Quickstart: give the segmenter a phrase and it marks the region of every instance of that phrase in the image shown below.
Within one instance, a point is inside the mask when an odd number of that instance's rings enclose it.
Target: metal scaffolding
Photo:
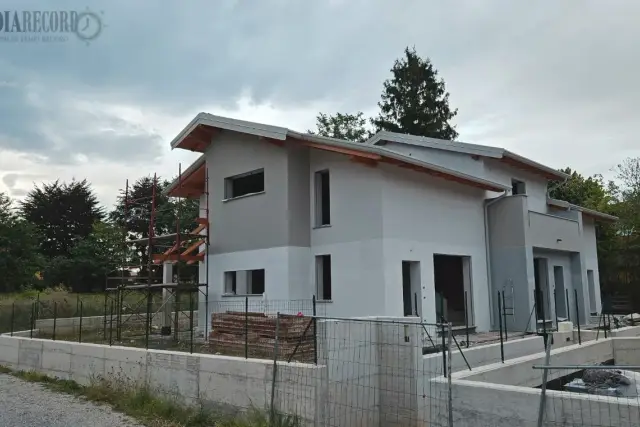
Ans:
[[[124,197],[123,237],[122,242],[123,255],[120,275],[107,278],[104,307],[104,336],[108,336],[111,344],[114,332],[117,342],[129,337],[123,337],[123,325],[144,320],[144,332],[145,348],[149,348],[150,336],[153,332],[153,317],[162,311],[163,315],[160,336],[173,336],[174,341],[179,341],[180,315],[186,316],[188,320],[191,352],[193,352],[194,336],[194,295],[198,301],[201,294],[204,299],[205,320],[204,325],[204,340],[208,338],[208,325],[207,316],[209,311],[208,278],[209,267],[206,255],[209,251],[209,207],[208,174],[205,174],[205,216],[201,217],[200,208],[195,229],[188,232],[181,230],[182,197],[177,197],[176,222],[176,232],[155,236],[155,228],[158,212],[156,200],[158,187],[156,174],[153,179],[152,196],[135,199],[130,198],[128,179],[125,186]],[[137,203],[151,203],[149,222],[148,237],[129,240],[128,223],[130,212]],[[131,244],[139,245],[146,243],[147,263],[147,277],[126,275],[126,271],[135,268],[143,271],[142,264],[135,266],[128,265],[127,254]],[[199,270],[197,281],[183,281],[179,272],[183,263],[188,265],[204,262],[205,273],[203,278]],[[162,303],[154,309],[153,298],[158,289],[162,289]],[[161,282],[155,278],[154,271],[160,265],[163,269]],[[183,295],[188,295],[188,309],[185,310],[180,301]],[[183,184],[180,166],[177,185],[180,189]],[[138,299],[131,301],[125,297],[134,294],[141,294]],[[146,302],[146,311],[139,311]],[[169,248],[158,254],[160,248]]]

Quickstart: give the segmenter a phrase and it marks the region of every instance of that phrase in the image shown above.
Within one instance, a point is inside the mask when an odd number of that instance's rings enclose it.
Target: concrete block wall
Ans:
[[[452,408],[453,424],[457,427],[491,426],[498,427],[536,427],[541,393],[539,389],[497,384],[481,383],[473,381],[455,380],[452,384],[452,397],[454,404]],[[547,390],[545,417],[542,426],[547,427],[569,426],[594,427],[610,426],[629,427],[640,425],[640,405],[636,399],[623,399],[574,393],[569,394],[557,391]],[[444,379],[436,378],[434,386],[446,391],[448,385]],[[443,416],[438,419],[435,425],[447,426],[447,418]]]
[[[452,376],[453,424],[462,427],[483,425],[532,427],[537,425],[538,409],[541,393],[538,387],[542,379],[542,371],[531,369],[534,364],[544,364],[544,353],[538,353],[501,364],[488,365],[475,372],[460,371]],[[609,426],[630,427],[640,424],[640,402],[635,398],[627,399],[547,390],[546,409],[543,425],[549,427],[562,425],[594,427]],[[578,345],[552,350],[551,365],[572,364],[595,364],[615,357],[616,364],[637,364],[640,359],[640,338],[610,338]],[[447,379],[436,377],[431,380],[434,392],[444,393],[448,391]],[[448,418],[441,416],[431,420],[437,425],[447,425]],[[551,370],[549,380],[555,377]],[[565,369],[561,375],[571,372]]]
[[[269,408],[274,367],[272,361],[199,354],[194,354],[80,343],[4,336],[0,337],[0,364],[18,370],[35,371],[62,379],[71,379],[83,385],[100,378],[130,384],[145,385],[168,398],[190,404],[202,404],[228,411],[242,410],[254,407],[260,409]],[[321,414],[318,409],[322,404],[318,397],[324,395],[325,384],[321,380],[325,375],[326,367],[294,363],[278,362],[276,372],[275,402],[277,411],[295,410],[306,425],[313,425]]]
[[[372,322],[356,320],[323,320],[318,323],[318,363],[327,367],[325,380],[327,385],[323,421],[326,425],[341,425],[366,426],[379,424],[379,351],[377,345],[379,341],[378,325]]]
[[[416,392],[418,388],[418,377],[425,374],[419,371],[422,357],[422,329],[417,319],[412,319],[410,324],[392,323],[382,323],[378,324],[379,380],[379,390],[380,424],[386,426],[405,426],[418,418]]]
[[[540,385],[541,371],[533,369],[533,365],[544,365],[545,353],[541,351],[530,355],[510,360],[500,363],[483,366],[472,372],[461,371],[454,374],[469,380],[499,384],[533,387]],[[553,365],[581,365],[598,364],[607,360],[613,359],[613,349],[610,339],[598,341],[593,341],[579,345],[563,347],[552,351],[550,362]],[[567,375],[570,371],[564,370],[562,371],[550,371],[549,376],[550,380],[557,376]]]
[[[452,359],[451,368],[453,373],[462,370],[469,370],[461,354],[464,355],[472,369],[481,366],[494,363],[501,361],[501,355],[500,342],[466,348],[462,348],[462,354],[457,350],[452,351]],[[505,360],[516,358],[534,353],[539,352],[544,350],[544,339],[540,336],[530,336],[530,337],[514,339],[503,343],[504,353]],[[442,353],[424,355],[424,362],[423,372],[432,372],[437,375],[443,375],[442,367],[435,362],[442,360]]]

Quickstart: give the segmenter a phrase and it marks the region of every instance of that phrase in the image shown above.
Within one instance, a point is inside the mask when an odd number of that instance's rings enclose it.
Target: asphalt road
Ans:
[[[126,416],[115,412],[108,407],[96,405],[66,394],[51,391],[36,383],[30,383],[6,374],[0,374],[0,426],[5,427],[143,427]]]

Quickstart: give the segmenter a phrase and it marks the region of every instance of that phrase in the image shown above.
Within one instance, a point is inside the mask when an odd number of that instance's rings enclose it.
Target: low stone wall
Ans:
[[[200,354],[188,354],[176,352],[58,341],[4,336],[0,337],[0,364],[17,370],[36,371],[56,378],[73,380],[81,384],[89,384],[93,379],[102,378],[124,381],[131,384],[144,385],[167,397],[188,404],[202,404],[227,411],[244,410],[251,408],[265,409],[270,407],[274,366],[272,361]],[[320,413],[318,409],[322,403],[324,367],[305,364],[278,362],[276,369],[276,381],[274,401],[277,410],[297,414],[309,425],[313,425]]]

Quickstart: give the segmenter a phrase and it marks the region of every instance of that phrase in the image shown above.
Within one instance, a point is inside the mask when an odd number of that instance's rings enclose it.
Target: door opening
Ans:
[[[566,295],[564,277],[564,271],[562,266],[554,266],[554,282],[555,286],[554,290],[555,302],[555,308],[557,315],[558,319],[562,321],[568,318]]]
[[[420,263],[416,261],[402,261],[402,274],[403,296],[403,308],[404,316],[416,316],[421,317],[422,310],[420,286]]]
[[[594,270],[587,270],[587,278],[588,282],[589,296],[590,314],[595,315],[597,314],[596,291],[595,290]]]
[[[549,305],[549,292],[547,260],[546,258],[534,258],[534,269],[535,291],[536,313],[539,322],[546,321],[552,318],[552,317]]]
[[[436,307],[437,321],[444,320],[458,326],[467,324],[473,326],[473,318],[471,272],[471,258],[467,256],[439,255],[434,255],[434,270]],[[466,299],[466,313],[465,310],[465,297]]]

